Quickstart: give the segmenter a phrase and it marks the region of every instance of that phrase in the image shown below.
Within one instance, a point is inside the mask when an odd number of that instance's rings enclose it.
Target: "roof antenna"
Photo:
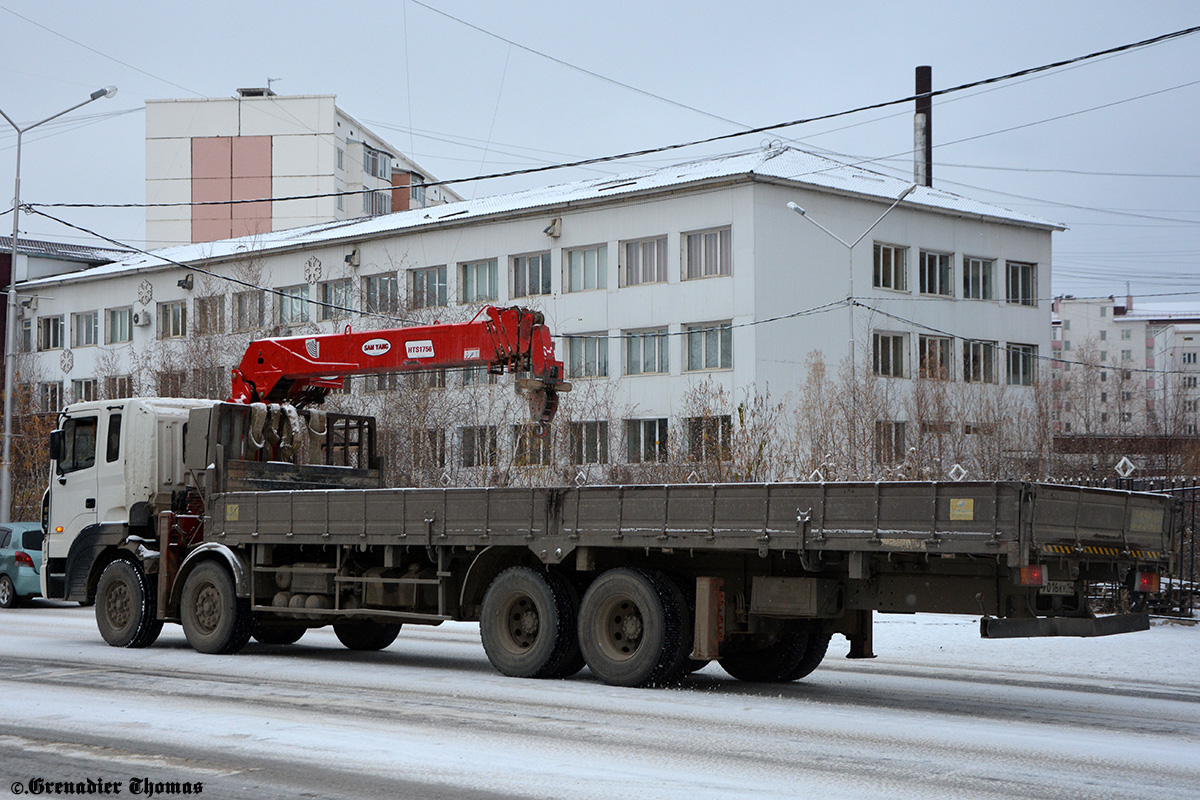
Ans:
[[[272,86],[273,82],[284,80],[281,78],[267,78],[267,84],[268,92],[272,92]]]

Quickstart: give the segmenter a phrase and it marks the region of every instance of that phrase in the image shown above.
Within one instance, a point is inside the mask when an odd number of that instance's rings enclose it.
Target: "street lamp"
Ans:
[[[848,307],[849,329],[849,350],[852,386],[857,386],[856,369],[854,315],[854,283],[853,250],[895,207],[917,188],[917,183],[909,185],[881,215],[853,242],[848,242],[808,215],[805,209],[794,202],[788,202],[787,207],[807,220],[833,239],[848,249],[848,295],[846,301]]]
[[[20,172],[23,134],[46,123],[65,115],[98,99],[112,97],[118,92],[116,86],[109,86],[93,91],[87,99],[53,115],[32,124],[22,127],[0,108],[0,115],[16,132],[16,161],[10,267],[10,285],[8,289],[5,346],[5,366],[2,455],[0,455],[0,523],[10,522],[12,489],[11,454],[13,399],[13,384],[16,362],[16,322],[18,306],[16,290],[20,200]]]

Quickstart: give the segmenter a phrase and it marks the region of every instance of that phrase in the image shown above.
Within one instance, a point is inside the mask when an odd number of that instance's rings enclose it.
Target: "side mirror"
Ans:
[[[49,435],[49,457],[57,463],[62,460],[64,453],[64,432],[61,429],[52,431]]]

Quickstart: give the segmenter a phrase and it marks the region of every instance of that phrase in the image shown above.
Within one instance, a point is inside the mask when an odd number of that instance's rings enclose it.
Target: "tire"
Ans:
[[[143,648],[153,644],[161,632],[164,621],[157,619],[157,605],[156,586],[138,565],[119,559],[108,564],[101,573],[96,592],[95,612],[98,629],[103,639],[111,646],[126,648]]]
[[[272,623],[260,623],[256,622],[252,629],[252,637],[257,641],[263,644],[274,645],[288,645],[293,644],[300,640],[308,629],[302,626]]]
[[[228,569],[214,560],[199,564],[189,575],[184,584],[180,607],[181,623],[189,645],[198,652],[209,654],[231,654],[239,652],[250,639],[252,624],[249,600],[237,597],[235,583]]]
[[[690,582],[684,577],[671,573],[665,575],[676,589],[677,601],[680,605],[682,620],[681,662],[677,670],[677,677],[681,678],[706,667],[710,661],[705,659],[692,659],[691,654],[694,648],[696,603],[694,582]]]
[[[820,664],[827,652],[831,634],[819,621],[806,621],[801,629],[780,634],[767,643],[756,648],[736,651],[721,658],[719,662],[722,668],[733,677],[742,681],[760,683],[775,683],[792,682],[808,675]]]
[[[377,651],[385,649],[395,641],[401,629],[401,623],[383,623],[371,621],[356,621],[352,622],[338,622],[333,625],[335,634],[340,642],[348,649],[358,651]]]
[[[625,568],[608,570],[595,580],[584,595],[580,610],[580,644],[587,666],[605,683],[618,686],[649,686],[666,684],[678,676],[685,654],[683,624],[677,588],[661,573]]]
[[[480,619],[480,635],[488,659],[498,671],[510,677],[537,678],[560,678],[575,674],[583,667],[577,636],[577,603],[573,589],[565,580],[555,575],[526,567],[512,567],[502,572],[492,581],[484,595]]]
[[[14,608],[18,603],[18,599],[14,583],[8,575],[0,575],[0,608],[5,609]]]

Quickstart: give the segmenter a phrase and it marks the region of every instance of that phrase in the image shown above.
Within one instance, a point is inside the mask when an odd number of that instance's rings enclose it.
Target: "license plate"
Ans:
[[[1075,583],[1068,581],[1049,581],[1046,585],[1039,590],[1039,594],[1045,595],[1068,596],[1075,594]]]

